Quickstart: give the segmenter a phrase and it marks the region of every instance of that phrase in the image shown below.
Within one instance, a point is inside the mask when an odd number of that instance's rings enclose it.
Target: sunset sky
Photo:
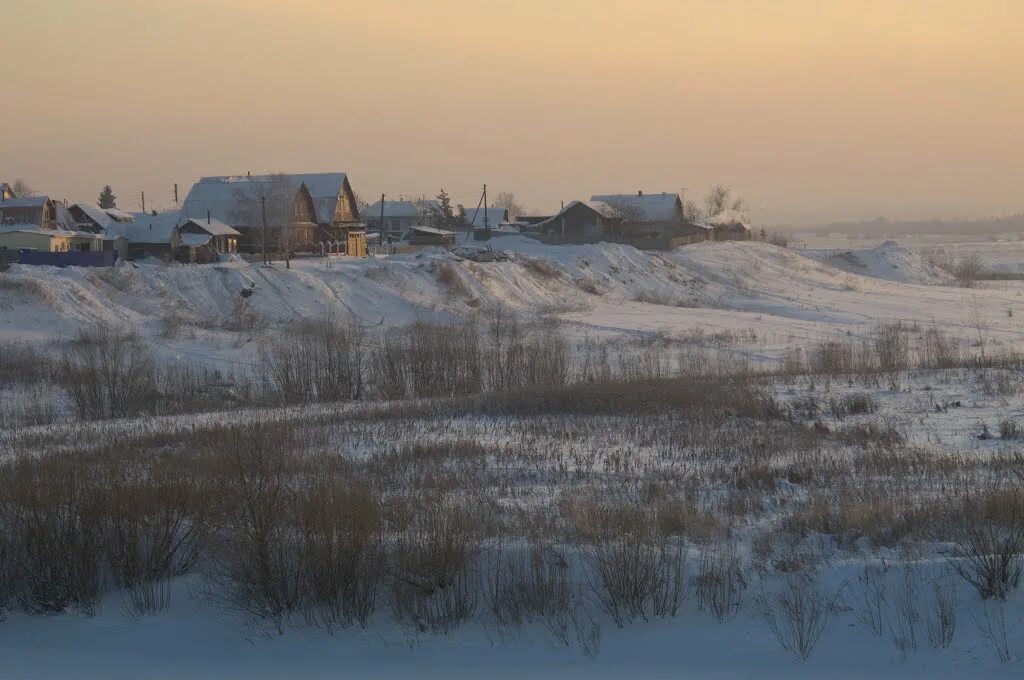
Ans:
[[[461,202],[475,203],[480,184],[517,194],[526,206],[543,211],[595,193],[686,190],[688,199],[718,182],[730,184],[748,199],[756,224],[789,224],[875,218],[979,217],[1024,211],[1024,1],[906,2],[591,0],[4,0],[0,6],[5,66],[0,81],[0,179],[26,178],[39,191],[70,200],[94,200],[102,184],[111,183],[126,208],[135,209],[140,189],[151,204],[170,206],[175,181],[184,192],[200,175],[274,171],[347,171],[362,197],[433,194],[443,186]]]

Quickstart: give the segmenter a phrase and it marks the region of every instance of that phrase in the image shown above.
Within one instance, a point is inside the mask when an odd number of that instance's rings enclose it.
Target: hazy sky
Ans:
[[[756,223],[796,223],[877,217],[963,217],[1024,212],[1024,1],[717,0],[3,0],[0,4],[4,65],[0,79],[0,179],[22,177],[51,196],[93,201],[103,183],[113,184],[123,207],[134,208],[142,188],[151,204],[170,205],[173,182],[184,191],[201,175],[273,171],[347,171],[361,196],[433,194],[442,186],[463,202],[475,204],[480,185],[515,192],[527,206],[544,210],[594,193],[680,190],[702,195],[713,182],[729,183],[748,198]]]

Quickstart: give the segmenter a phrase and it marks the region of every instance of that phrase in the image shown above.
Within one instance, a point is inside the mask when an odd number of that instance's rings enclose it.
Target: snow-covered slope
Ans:
[[[707,330],[750,330],[777,349],[842,333],[860,335],[879,322],[898,320],[937,325],[946,331],[1024,348],[1024,326],[1019,325],[1021,300],[1011,290],[975,290],[900,282],[851,272],[786,249],[755,242],[706,242],[664,253],[643,252],[624,245],[547,246],[518,236],[492,241],[491,248],[464,248],[452,253],[440,249],[384,258],[298,259],[290,269],[238,261],[217,265],[122,264],[112,270],[15,266],[0,277],[0,339],[65,337],[86,323],[100,321],[130,325],[171,355],[194,354],[222,360],[249,353],[247,321],[272,328],[299,317],[328,313],[352,314],[373,325],[400,325],[416,319],[450,320],[498,303],[511,306],[526,315],[555,314],[570,324],[570,330],[589,333],[684,333],[697,327]],[[928,274],[912,254],[896,246],[884,246],[858,255],[873,271],[904,262],[901,272]],[[175,322],[188,330],[183,337],[165,332]]]

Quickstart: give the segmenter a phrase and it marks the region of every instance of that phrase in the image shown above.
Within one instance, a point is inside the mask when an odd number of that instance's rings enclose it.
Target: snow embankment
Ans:
[[[175,265],[123,263],[111,270],[17,266],[0,276],[0,340],[65,338],[86,324],[98,321],[130,326],[171,356],[207,357],[231,362],[252,354],[254,330],[287,326],[293,319],[327,314],[352,315],[373,326],[397,326],[416,320],[449,321],[500,304],[526,315],[554,314],[582,333],[685,333],[692,329],[750,331],[774,336],[779,346],[819,340],[838,333],[859,333],[885,320],[935,324],[947,331],[976,335],[982,327],[988,340],[1024,347],[1024,329],[1011,312],[1021,302],[1008,291],[919,285],[943,280],[919,256],[892,244],[856,253],[857,267],[843,256],[822,262],[803,253],[757,242],[706,242],[663,253],[644,252],[618,243],[552,247],[515,235],[453,250],[429,249],[414,254],[375,258],[298,259],[287,269],[280,262],[269,267],[239,260],[215,265]],[[892,280],[895,275],[915,282]]]
[[[806,251],[807,255],[834,267],[851,273],[894,282],[928,285],[955,285],[956,281],[954,276],[930,263],[925,256],[893,241],[887,241],[882,244],[872,248],[857,250],[838,251],[828,250]]]

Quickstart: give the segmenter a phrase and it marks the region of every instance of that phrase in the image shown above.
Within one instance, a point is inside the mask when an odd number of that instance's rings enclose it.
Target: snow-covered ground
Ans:
[[[169,611],[138,619],[124,614],[118,596],[110,597],[96,616],[27,617],[19,614],[0,625],[0,652],[4,659],[3,678],[92,678],[110,680],[145,678],[370,678],[374,679],[569,678],[726,678],[1015,678],[1020,666],[1000,663],[975,625],[985,617],[978,606],[961,613],[954,645],[936,652],[922,638],[916,651],[905,658],[890,641],[875,636],[860,624],[851,610],[838,613],[827,628],[812,658],[803,663],[781,650],[764,622],[744,614],[720,623],[690,604],[676,620],[632,624],[623,629],[604,629],[596,656],[585,656],[578,647],[560,646],[539,624],[505,636],[480,628],[462,630],[448,637],[418,636],[403,628],[376,626],[370,630],[346,630],[332,636],[318,630],[291,630],[280,636],[246,630],[245,623],[188,598],[187,589],[199,583],[178,582]],[[828,576],[833,591],[843,588],[852,605],[856,597],[845,587],[857,581],[856,571],[839,565]],[[1024,645],[1024,608],[1018,600],[1006,615],[1016,629],[1010,644],[1019,651]]]
[[[518,310],[526,319],[554,318],[571,338],[656,339],[670,347],[703,346],[765,367],[778,365],[784,355],[827,339],[866,339],[880,323],[899,321],[920,330],[937,328],[974,352],[1024,351],[1024,288],[1006,283],[959,289],[916,250],[890,242],[864,248],[788,250],[762,243],[703,243],[660,254],[612,244],[554,247],[517,237],[503,237],[484,247],[362,259],[303,259],[267,267],[238,260],[211,266],[123,263],[111,270],[15,266],[0,277],[0,341],[27,341],[45,347],[96,321],[133,328],[161,358],[231,371],[252,367],[261,334],[286,328],[297,318],[328,314],[353,315],[373,327],[401,326],[417,319],[451,321],[499,303]],[[805,664],[780,649],[749,595],[740,614],[720,624],[690,600],[676,619],[634,623],[620,630],[604,619],[597,656],[559,644],[539,625],[502,633],[474,622],[447,636],[419,635],[386,620],[332,635],[297,624],[280,636],[256,629],[201,597],[198,578],[176,579],[169,609],[147,617],[130,617],[117,592],[107,595],[96,616],[11,614],[0,625],[0,677],[345,677],[386,678],[555,677],[879,677],[1012,677],[1021,666],[1001,663],[979,629],[986,618],[976,594],[959,582],[960,615],[956,638],[948,649],[933,650],[921,635],[916,652],[904,656],[889,639],[874,636],[857,620],[854,588],[863,559],[843,555],[821,572],[828,593],[843,593],[819,645]],[[775,396],[788,405],[866,393],[877,403],[877,411],[834,422],[823,412],[826,427],[881,421],[904,435],[908,447],[961,457],[1016,452],[1019,442],[978,438],[982,423],[994,432],[1002,419],[1024,417],[1024,403],[1016,371],[999,369],[1009,388],[993,389],[988,383],[999,376],[972,369],[905,372],[896,385],[799,376],[772,381]],[[82,444],[93,433],[177,432],[247,414],[214,413],[0,431],[3,455],[32,452],[32,441]],[[636,444],[627,430],[597,419],[576,421],[574,438],[537,439],[538,450],[577,448],[630,454],[633,472],[658,470],[659,442]],[[525,438],[514,419],[495,423],[471,418],[440,423],[409,420],[393,426],[445,438]],[[258,417],[342,422],[352,405],[320,405],[262,411]],[[1005,606],[1008,640],[1017,659],[1024,657],[1024,598],[1017,592]],[[380,446],[374,439],[396,431],[345,425],[328,438],[333,447]],[[1024,249],[977,243],[978,255],[1008,271],[1024,270]],[[588,429],[615,434],[606,444],[580,433]],[[902,559],[895,548],[882,553],[895,564]],[[544,478],[544,462],[527,472]]]
[[[702,243],[667,253],[644,253],[628,246],[607,244],[551,247],[516,236],[491,241],[500,262],[465,251],[477,261],[437,250],[384,258],[295,260],[291,269],[237,261],[202,266],[123,263],[112,270],[13,266],[0,287],[0,341],[66,338],[83,325],[98,321],[135,328],[163,356],[226,368],[251,363],[254,349],[252,327],[285,325],[296,317],[349,313],[372,325],[401,325],[417,319],[447,321],[493,304],[506,304],[529,316],[541,314],[562,319],[573,333],[627,335],[658,333],[689,336],[695,329],[756,334],[769,358],[794,345],[840,336],[862,336],[880,322],[897,321],[933,326],[966,339],[981,336],[994,347],[1024,348],[1024,301],[1019,287],[1004,285],[967,289],[942,285],[949,277],[926,263],[921,256],[893,244],[836,255],[788,250],[761,243]],[[456,289],[441,281],[439,269],[450,266],[462,283]]]

